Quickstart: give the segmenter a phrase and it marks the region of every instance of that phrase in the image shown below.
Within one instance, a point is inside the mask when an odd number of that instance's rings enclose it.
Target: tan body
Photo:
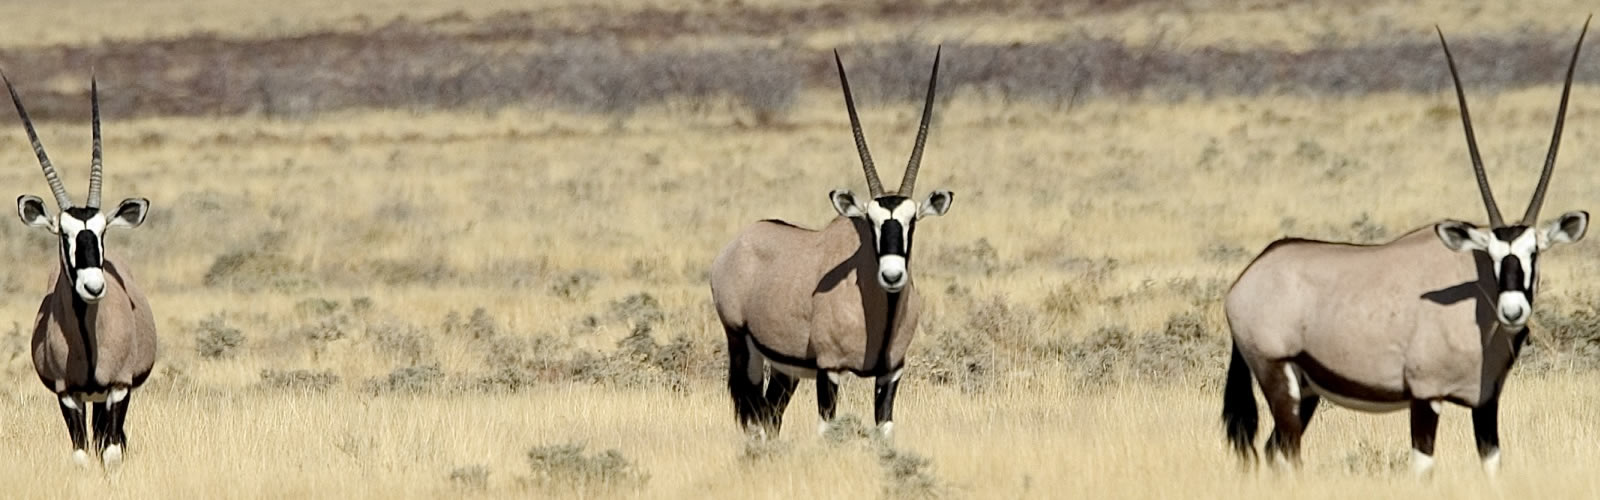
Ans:
[[[837,217],[819,232],[773,221],[762,221],[749,226],[719,253],[710,270],[713,298],[724,327],[747,332],[757,351],[793,376],[812,376],[815,370],[835,372],[847,371],[864,376],[886,375],[901,367],[913,336],[921,304],[913,284],[901,289],[891,319],[890,296],[876,281],[878,260],[873,248],[871,226],[859,218]]]
[[[139,386],[149,374],[154,364],[157,348],[155,323],[148,303],[129,275],[110,258],[105,258],[104,265],[107,286],[104,298],[92,305],[77,301],[66,277],[59,271],[50,277],[50,292],[43,297],[37,314],[32,342],[34,366],[41,381],[51,390],[58,393],[102,393],[113,387],[130,388]],[[82,323],[74,309],[74,301],[84,306]]]
[[[1308,384],[1307,389],[1354,409],[1376,411],[1405,409],[1412,400],[1445,400],[1472,407],[1496,398],[1515,355],[1517,331],[1502,329],[1494,319],[1495,279],[1491,261],[1480,252],[1454,252],[1443,246],[1430,226],[1409,233],[1388,244],[1367,246],[1296,240],[1275,242],[1241,275],[1226,297],[1225,308],[1237,348],[1258,378],[1277,376],[1266,372],[1269,362],[1287,361]]]

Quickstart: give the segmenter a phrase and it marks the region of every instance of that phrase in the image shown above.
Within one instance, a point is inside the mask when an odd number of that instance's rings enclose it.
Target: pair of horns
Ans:
[[[1592,14],[1586,21],[1573,51],[1566,76],[1554,129],[1546,159],[1539,182],[1521,221],[1521,225],[1528,226],[1537,223],[1537,219],[1556,160],[1561,138],[1567,106],[1576,66]],[[1457,95],[1467,142],[1477,181],[1492,227],[1504,227],[1505,223],[1491,191],[1474,135],[1467,103],[1450,50],[1441,29],[1436,26],[1452,77]]]
[[[74,207],[65,187],[47,155],[28,114],[17,92],[8,79],[0,72],[0,80],[4,81],[12,100],[23,123],[28,137],[56,200],[59,209],[64,209]],[[97,209],[101,206],[102,167],[102,155],[100,121],[97,84],[97,79],[91,77],[92,124],[92,158],[89,191],[86,207]]]
[[[897,191],[900,196],[912,196],[915,182],[929,128],[934,102],[938,68],[942,49],[942,45],[937,49],[917,137],[903,178]],[[885,194],[881,181],[878,176],[863,133],[845,72],[837,50],[834,54],[857,149],[862,162],[871,195],[875,198]]]

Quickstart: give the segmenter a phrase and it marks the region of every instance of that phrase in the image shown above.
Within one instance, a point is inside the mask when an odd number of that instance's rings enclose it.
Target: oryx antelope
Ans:
[[[60,212],[52,216],[39,196],[20,195],[16,206],[22,222],[58,236],[59,260],[37,314],[32,341],[33,359],[39,379],[56,394],[73,446],[72,459],[81,465],[87,464],[86,439],[86,411],[92,402],[94,446],[103,464],[109,467],[120,463],[127,442],[124,427],[132,390],[143,383],[151,371],[156,353],[156,328],[149,305],[126,270],[105,252],[104,238],[106,229],[139,227],[148,213],[149,201],[141,198],[123,200],[112,212],[101,212],[102,161],[97,83],[91,83],[93,149],[87,202],[82,206],[74,205],[43,147],[17,93],[7,78],[5,82]]]
[[[892,432],[892,409],[906,353],[915,331],[921,304],[908,268],[914,232],[919,219],[946,214],[954,195],[939,189],[920,202],[911,199],[934,104],[939,57],[936,53],[918,133],[904,176],[896,193],[883,190],[865,141],[842,61],[834,54],[855,141],[872,199],[859,200],[848,190],[834,190],[828,195],[839,216],[818,232],[775,220],[760,221],[744,229],[715,259],[710,274],[714,302],[729,343],[729,386],[739,423],[754,436],[775,436],[781,427],[782,415],[801,378],[814,377],[817,381],[819,412],[824,432],[835,415],[836,390],[843,373],[876,378],[875,419],[880,436]]]
[[[1271,243],[1243,272],[1226,296],[1225,309],[1234,340],[1222,411],[1228,440],[1248,463],[1255,462],[1256,403],[1250,387],[1252,374],[1259,382],[1275,425],[1265,447],[1268,457],[1299,463],[1300,439],[1321,398],[1358,411],[1381,412],[1409,409],[1414,472],[1426,473],[1433,462],[1435,432],[1443,402],[1470,407],[1478,452],[1487,473],[1494,474],[1500,458],[1497,413],[1503,383],[1529,332],[1527,324],[1538,283],[1538,257],[1553,245],[1576,242],[1584,236],[1589,218],[1587,211],[1568,212],[1535,226],[1556,159],[1574,72],[1587,23],[1569,62],[1552,138],[1540,179],[1521,220],[1507,225],[1494,200],[1474,138],[1467,102],[1441,29],[1439,35],[1459,100],[1461,118],[1479,190],[1489,215],[1489,228],[1449,219],[1411,232],[1385,245],[1359,245],[1292,239]]]

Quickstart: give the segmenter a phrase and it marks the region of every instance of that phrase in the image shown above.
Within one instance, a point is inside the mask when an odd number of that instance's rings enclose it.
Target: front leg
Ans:
[[[1439,415],[1439,411],[1443,408],[1439,401],[1413,400],[1410,411],[1412,447],[1413,447],[1412,470],[1418,476],[1426,476],[1433,466],[1434,445]]]
[[[66,394],[58,394],[58,400],[73,446],[72,460],[79,466],[88,466],[89,455],[85,449],[87,443],[86,414],[86,402],[77,396]]]
[[[875,420],[879,437],[888,438],[892,436],[893,424],[893,409],[894,401],[901,375],[901,369],[896,369],[889,374],[877,377],[875,383]]]
[[[1472,413],[1474,432],[1476,439],[1477,448],[1485,473],[1491,477],[1497,473],[1500,461],[1500,451],[1497,416],[1498,410],[1498,398],[1496,397],[1473,409]]]

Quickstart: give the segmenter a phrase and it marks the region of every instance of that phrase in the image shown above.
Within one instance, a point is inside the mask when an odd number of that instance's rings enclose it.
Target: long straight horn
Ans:
[[[87,208],[98,209],[101,204],[102,170],[102,146],[97,85],[97,79],[92,76],[91,83],[92,125],[92,157],[89,189],[87,203]]]
[[[58,208],[63,209],[72,207],[71,201],[65,188],[39,140],[32,123],[17,93],[8,78],[0,72],[0,78],[6,85],[13,102],[24,125],[31,144],[58,204]]]
[[[938,68],[942,49],[942,45],[936,49],[936,55],[929,83],[923,111],[917,137],[906,169],[898,190],[901,196],[909,197],[913,195],[914,186],[921,159],[934,105]]]
[[[834,53],[839,76],[851,124],[855,142],[865,173],[871,196],[875,198],[881,196],[884,192],[883,188],[870,155],[859,120],[845,71],[836,49]]]
[[[1468,106],[1450,50],[1441,29],[1436,25],[1440,40],[1445,54],[1457,95],[1466,138],[1477,181],[1484,203],[1489,214],[1491,227],[1504,227],[1503,217],[1494,199],[1484,168],[1472,128]]]
[[[1550,146],[1540,179],[1522,220],[1522,225],[1534,225],[1537,221],[1538,213],[1542,206],[1547,187],[1555,164],[1562,134],[1569,96],[1577,61],[1589,23],[1592,18],[1592,13],[1586,21],[1577,43],[1570,61],[1562,94]]]

